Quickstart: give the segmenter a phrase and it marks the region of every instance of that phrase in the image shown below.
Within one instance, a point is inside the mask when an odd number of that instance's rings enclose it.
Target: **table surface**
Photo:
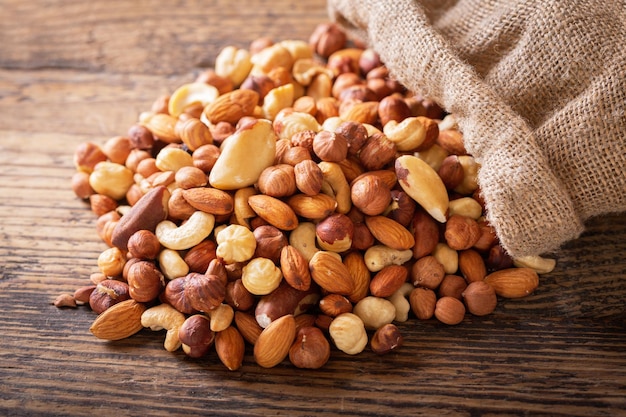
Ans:
[[[528,299],[501,301],[495,313],[483,318],[468,316],[462,324],[450,327],[433,321],[404,323],[405,346],[396,353],[381,357],[367,351],[352,357],[333,349],[330,362],[322,370],[304,371],[285,363],[267,370],[253,364],[250,350],[240,371],[226,371],[214,353],[201,360],[188,359],[182,352],[168,353],[162,347],[163,337],[146,330],[118,343],[98,340],[88,330],[95,315],[88,308],[58,309],[51,304],[57,295],[87,283],[99,253],[106,248],[95,232],[95,217],[70,189],[74,147],[88,139],[99,142],[123,133],[157,97],[190,80],[203,68],[211,67],[219,50],[226,45],[246,46],[259,35],[283,39],[306,39],[316,24],[328,20],[323,0],[300,2],[285,0],[215,1],[33,1],[3,0],[0,7],[0,193],[3,207],[0,217],[0,415],[368,415],[525,416],[529,415],[606,416],[626,415],[626,215],[607,216],[590,222],[586,233],[557,252],[558,268],[542,277],[539,289]]]

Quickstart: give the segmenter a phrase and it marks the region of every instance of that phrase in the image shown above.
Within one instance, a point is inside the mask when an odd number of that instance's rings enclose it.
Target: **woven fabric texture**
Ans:
[[[551,253],[584,231],[585,222],[593,216],[626,211],[626,1],[580,0],[574,2],[551,0],[328,0],[329,16],[349,33],[377,51],[395,78],[420,95],[433,99],[456,116],[468,150],[481,165],[478,179],[485,200],[487,218],[494,227],[503,246],[513,257]]]

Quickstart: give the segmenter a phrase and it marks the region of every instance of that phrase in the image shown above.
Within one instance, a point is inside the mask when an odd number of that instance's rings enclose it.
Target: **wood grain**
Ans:
[[[251,351],[247,351],[245,365],[236,372],[226,371],[214,353],[200,360],[188,359],[182,352],[168,353],[163,348],[164,334],[145,330],[124,341],[104,342],[93,337],[88,330],[95,315],[86,308],[58,309],[50,304],[58,294],[86,283],[104,246],[95,233],[95,217],[70,189],[73,149],[81,142],[122,134],[159,94],[193,78],[200,69],[211,66],[220,48],[229,44],[244,46],[258,36],[305,39],[316,24],[326,20],[325,3],[320,0],[306,2],[249,0],[235,4],[224,1],[106,1],[79,2],[67,0],[24,2],[6,0],[2,2],[0,66],[0,302],[0,414],[10,416],[172,415],[303,416],[323,415],[502,416],[626,416],[626,214],[607,216],[592,221],[584,235],[559,250],[557,270],[543,277],[537,293],[523,300],[501,301],[495,314],[482,318],[468,316],[461,325],[450,327],[432,321],[404,323],[405,346],[399,352],[380,357],[368,351],[353,357],[334,350],[329,365],[318,371],[301,371],[285,363],[269,370],[253,365]]]

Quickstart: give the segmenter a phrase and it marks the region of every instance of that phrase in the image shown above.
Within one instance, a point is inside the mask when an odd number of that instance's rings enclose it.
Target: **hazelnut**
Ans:
[[[137,261],[130,266],[127,274],[127,278],[129,290],[129,296],[139,302],[150,302],[158,297],[165,285],[165,280],[163,275],[157,267],[151,261]]]
[[[98,314],[103,312],[110,307],[122,301],[130,299],[129,286],[124,282],[110,279],[106,279],[97,284],[95,289],[91,293],[89,299],[89,304],[91,309]]]
[[[474,282],[471,282],[463,292],[462,296],[468,311],[472,314],[478,316],[482,316],[490,314],[494,311],[497,305],[497,297],[495,289],[485,281],[478,281]]]
[[[204,273],[210,274],[207,271],[211,262],[216,259],[217,255],[216,254],[217,245],[213,240],[207,239],[188,250],[183,259],[188,266],[191,272]],[[224,279],[225,277],[225,270],[224,272]]]
[[[481,230],[476,220],[465,216],[457,215],[452,215],[446,222],[444,237],[449,247],[455,250],[463,250],[471,248],[478,240],[481,235]]]
[[[462,276],[449,274],[444,277],[438,289],[438,297],[450,296],[458,299],[462,299],[462,295],[463,291],[467,288],[467,282]]]
[[[402,97],[398,95],[389,95],[380,100],[378,111],[380,121],[383,126],[387,124],[391,119],[399,123],[412,115],[410,109]]]
[[[313,150],[313,141],[315,137],[316,133],[315,131],[309,129],[305,129],[297,132],[292,135],[290,139],[292,146],[298,146],[303,147],[312,152]]]
[[[82,199],[86,199],[95,192],[89,183],[89,173],[82,171],[76,171],[73,175],[71,181],[71,186],[76,196]]]
[[[157,257],[161,249],[161,245],[158,239],[154,233],[148,230],[142,229],[132,234],[128,241],[128,251],[130,256],[134,258],[151,260]]]
[[[366,48],[361,54],[358,61],[361,74],[366,75],[372,70],[381,66],[382,65],[380,57],[378,53],[370,48]]]
[[[348,146],[347,139],[342,135],[338,133],[322,130],[315,135],[313,142],[313,151],[322,161],[333,162],[340,162],[347,158]]]
[[[320,221],[316,226],[316,239],[318,244],[321,249],[339,253],[344,252],[350,249],[352,245],[353,234],[354,230],[354,225],[351,219],[343,213],[335,213]]]
[[[280,163],[289,165],[294,166],[298,163],[305,160],[312,160],[311,152],[306,148],[302,146],[292,146],[284,151],[279,161]]]
[[[397,190],[391,190],[391,202],[386,211],[386,215],[408,229],[413,219],[417,207],[415,201],[403,191]]]
[[[435,317],[444,324],[453,325],[461,323],[464,319],[466,310],[463,302],[453,297],[449,297],[445,296],[437,300],[434,313]]]
[[[294,167],[294,172],[296,187],[303,193],[307,195],[312,196],[319,194],[324,181],[323,173],[317,163],[309,159],[297,163]]]
[[[91,173],[99,162],[103,162],[107,160],[107,156],[102,150],[100,146],[92,142],[86,142],[78,145],[74,153],[74,164],[78,171],[85,171],[83,172]]]
[[[330,343],[319,328],[309,326],[307,327],[301,327],[297,332],[295,340],[289,350],[289,359],[292,364],[299,368],[312,369],[316,369],[320,368],[326,364],[330,357]]]
[[[365,168],[370,171],[380,170],[394,159],[396,155],[396,145],[385,137],[384,133],[376,133],[370,136],[369,136],[359,153],[359,159]]]
[[[351,186],[351,198],[354,205],[363,213],[370,216],[375,216],[383,213],[388,207],[391,201],[391,195],[390,190],[386,183],[378,176],[373,174],[363,174],[355,179]]]
[[[462,166],[457,155],[448,155],[443,161],[439,168],[438,173],[447,189],[452,190],[461,184],[463,180],[464,176],[464,171]]]
[[[209,318],[203,315],[196,314],[187,318],[179,329],[179,338],[182,344],[182,348],[187,355],[193,358],[198,358],[204,356],[213,344],[215,339],[215,333],[211,331]]]
[[[185,314],[191,314],[200,311],[207,312],[221,304],[225,296],[225,287],[218,276],[210,275],[206,275],[192,272],[185,276],[173,279],[168,282],[163,293],[163,297],[164,301],[171,305],[177,310]]]
[[[414,286],[419,287],[417,286],[428,288],[432,290],[436,289],[439,286],[445,275],[444,267],[433,255],[428,255],[417,260],[413,265],[411,269],[411,279]]]
[[[324,58],[328,58],[333,53],[340,50],[345,47],[347,40],[347,36],[343,30],[335,23],[323,23],[316,26],[309,38],[309,43],[314,52]]]
[[[380,355],[388,353],[403,345],[403,337],[396,325],[390,323],[384,325],[378,329],[376,331],[372,337],[370,344],[372,351]]]
[[[205,173],[210,172],[218,158],[220,154],[219,148],[214,144],[206,144],[201,146],[194,151],[192,155],[193,165],[201,170]]]
[[[94,194],[89,195],[89,201],[92,212],[98,216],[100,216],[114,210],[119,206],[116,200],[108,196],[101,194]]]
[[[345,137],[348,144],[348,155],[357,155],[368,138],[368,133],[366,128],[361,123],[350,121],[344,121],[335,130],[335,132],[340,134]]]
[[[258,189],[264,194],[274,197],[283,197],[293,195],[296,191],[296,180],[293,166],[286,164],[279,164],[277,165],[273,165],[263,170],[258,179]]]
[[[343,90],[353,86],[359,86],[365,84],[361,78],[358,74],[348,72],[346,73],[341,73],[336,77],[331,90],[331,95],[338,100]]]
[[[427,288],[419,287],[414,289],[413,289],[409,295],[409,299],[411,310],[419,320],[427,320],[433,317],[437,300],[437,297],[434,291]]]
[[[143,150],[150,149],[154,146],[155,139],[152,133],[148,128],[144,126],[139,124],[135,124],[128,129],[127,135],[129,139],[132,148]]]
[[[205,83],[213,86],[218,89],[219,95],[227,93],[233,90],[234,86],[230,78],[223,76],[217,74],[214,69],[207,69],[198,75],[195,82]]]
[[[239,311],[247,311],[251,309],[256,301],[255,296],[250,293],[245,287],[241,279],[240,278],[227,283],[225,293],[225,302],[236,310]]]
[[[287,236],[279,229],[270,225],[263,225],[254,229],[253,234],[257,242],[254,257],[261,257],[270,259],[276,263],[278,263],[280,258],[282,249],[288,244]]]

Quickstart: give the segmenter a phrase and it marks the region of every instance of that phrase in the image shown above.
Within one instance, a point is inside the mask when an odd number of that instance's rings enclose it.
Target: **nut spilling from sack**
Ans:
[[[170,352],[182,348],[187,355],[198,359],[213,350],[230,371],[241,368],[247,347],[253,346],[254,362],[263,367],[274,367],[287,359],[298,368],[319,368],[328,362],[332,347],[354,356],[368,347],[380,355],[401,347],[403,338],[397,324],[411,320],[436,320],[451,325],[460,324],[467,313],[482,316],[495,311],[499,297],[522,298],[538,288],[538,273],[548,273],[555,261],[538,257],[512,260],[502,249],[493,230],[486,221],[476,178],[479,165],[464,149],[463,138],[453,119],[434,104],[413,94],[391,78],[375,51],[353,45],[334,24],[319,24],[309,41],[257,39],[246,50],[226,46],[216,58],[215,66],[156,102],[127,132],[100,145],[90,141],[79,146],[74,155],[77,169],[71,184],[77,196],[88,201],[97,218],[98,235],[110,246],[97,259],[99,272],[91,275],[91,283],[57,299],[56,306],[88,305],[98,315],[90,329],[96,337],[113,341],[131,336],[142,329],[166,330],[164,347]]]

